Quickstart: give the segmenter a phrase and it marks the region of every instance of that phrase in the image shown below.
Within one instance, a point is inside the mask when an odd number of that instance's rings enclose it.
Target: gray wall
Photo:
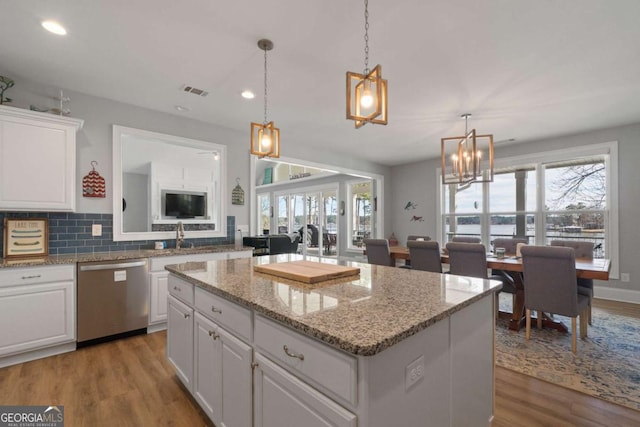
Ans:
[[[624,291],[629,290],[640,292],[640,246],[640,227],[637,222],[640,217],[640,123],[551,139],[517,144],[496,148],[496,158],[512,157],[611,141],[618,141],[619,171],[619,264],[621,273],[630,273],[630,283],[623,283],[615,279],[599,285]],[[401,243],[408,234],[424,234],[436,236],[436,228],[439,214],[435,205],[437,186],[442,185],[436,172],[440,158],[394,167],[391,172],[392,190],[391,205],[387,211],[392,218],[390,231],[394,231]],[[418,216],[424,214],[425,221],[419,223],[409,222],[410,212],[419,212]],[[409,200],[415,200],[419,206],[413,211],[404,211],[404,205]]]

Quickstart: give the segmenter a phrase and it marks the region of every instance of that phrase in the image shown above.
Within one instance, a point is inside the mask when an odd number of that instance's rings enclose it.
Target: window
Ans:
[[[492,242],[496,237],[528,237],[531,244],[549,244],[552,239],[593,241],[594,245],[594,257],[606,257],[612,260],[611,277],[617,277],[618,268],[617,263],[617,144],[613,142],[530,156],[496,161],[496,168],[493,182],[460,186],[454,184],[441,186],[440,212],[442,216],[439,233],[443,242],[449,242],[454,235],[479,236],[489,251],[493,249]]]
[[[348,228],[351,236],[348,247],[351,249],[356,248],[362,248],[363,244],[363,240],[372,236],[373,217],[372,216],[372,184],[370,180],[353,182],[349,183],[347,187],[348,191],[348,196],[350,211]]]
[[[553,163],[545,165],[545,244],[555,238],[590,241],[594,243],[596,257],[605,257],[607,253],[605,230],[609,215],[607,207],[607,181],[606,166],[604,157],[583,158],[577,161]]]
[[[270,234],[271,211],[271,206],[270,193],[265,194],[261,194],[257,195],[259,212],[258,213],[258,222],[259,220],[258,228],[259,232],[265,235]]]

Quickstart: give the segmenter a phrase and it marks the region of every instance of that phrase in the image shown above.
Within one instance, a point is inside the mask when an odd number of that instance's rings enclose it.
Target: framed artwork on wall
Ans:
[[[4,245],[3,258],[18,258],[40,256],[48,256],[48,240],[49,236],[48,223],[48,219],[44,218],[4,218]]]

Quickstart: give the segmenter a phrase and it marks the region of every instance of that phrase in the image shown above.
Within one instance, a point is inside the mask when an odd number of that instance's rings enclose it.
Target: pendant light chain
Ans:
[[[264,49],[264,120],[263,124],[267,124],[267,49]]]
[[[368,65],[369,59],[369,48],[368,44],[369,38],[368,34],[369,24],[368,19],[369,15],[368,10],[368,0],[364,0],[365,8],[364,16],[365,18],[365,33],[364,37],[365,45],[365,64],[364,75],[368,75],[370,70],[369,69]]]

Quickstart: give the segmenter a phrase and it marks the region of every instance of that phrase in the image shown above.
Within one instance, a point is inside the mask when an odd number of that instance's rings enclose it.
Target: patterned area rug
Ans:
[[[582,340],[578,337],[577,356],[571,353],[571,335],[548,329],[538,330],[532,321],[531,339],[527,343],[524,328],[518,332],[509,330],[507,320],[499,319],[496,330],[496,365],[518,372],[640,411],[640,319],[629,318],[610,314],[593,308],[593,325],[588,328],[588,339]],[[570,328],[571,322],[569,318],[558,316],[554,317]]]

